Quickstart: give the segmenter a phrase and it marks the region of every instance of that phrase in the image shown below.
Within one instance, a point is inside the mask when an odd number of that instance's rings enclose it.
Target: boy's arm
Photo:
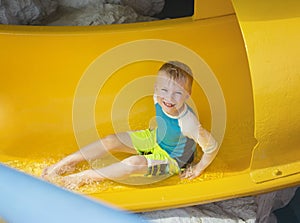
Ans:
[[[197,142],[204,152],[199,162],[195,165],[187,169],[181,176],[182,178],[186,178],[191,179],[198,177],[212,162],[216,156],[218,152],[218,144],[210,133],[200,126],[199,127],[199,134],[195,141]]]
[[[218,149],[217,149],[211,153],[204,153],[201,158],[201,159],[195,166],[193,171],[194,173],[193,175],[188,178],[193,177],[190,179],[192,179],[200,175],[212,162],[216,156],[218,152]]]

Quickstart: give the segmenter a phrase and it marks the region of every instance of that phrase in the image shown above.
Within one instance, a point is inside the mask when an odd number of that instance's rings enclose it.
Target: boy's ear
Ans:
[[[189,92],[186,96],[186,100],[188,100],[190,98],[191,94]]]
[[[188,92],[187,90],[186,99],[186,100],[190,98],[191,96],[191,92],[192,94],[191,88]]]

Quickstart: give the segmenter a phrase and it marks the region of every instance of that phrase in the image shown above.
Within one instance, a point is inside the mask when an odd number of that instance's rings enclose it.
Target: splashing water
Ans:
[[[76,192],[84,194],[94,194],[104,192],[112,192],[126,190],[135,188],[156,187],[160,187],[173,185],[180,184],[186,184],[199,182],[211,180],[223,177],[224,170],[226,170],[226,166],[221,162],[216,162],[216,164],[207,171],[197,178],[192,180],[185,179],[181,179],[177,176],[171,177],[162,181],[158,181],[154,183],[150,184],[140,185],[127,185],[112,181],[108,180],[103,181],[99,182],[94,182],[88,179],[83,186],[79,187],[75,186],[71,186],[67,188]],[[63,157],[62,155],[61,157],[56,159],[52,158],[26,159],[23,158],[21,159],[4,162],[4,164],[33,176],[40,178],[42,173],[45,168],[55,163]],[[91,168],[101,168],[103,165],[100,159],[89,164],[88,163],[84,163],[75,167],[75,173]],[[59,186],[63,186],[62,179],[63,181],[63,176],[55,176],[48,180],[53,183]]]
[[[54,164],[64,156],[59,156],[61,157],[57,159],[51,158],[29,159],[23,159],[25,158],[20,159],[12,160],[4,162],[4,164],[18,170],[33,176],[40,178],[45,168]],[[80,193],[87,194],[99,193],[105,191],[113,191],[120,190],[126,188],[126,186],[117,183],[112,181],[107,180],[102,182],[94,182],[87,180],[84,185],[80,187],[75,187],[77,186],[66,188]],[[59,186],[63,186],[62,179],[63,181],[63,176],[57,176],[59,175],[46,179],[49,181]],[[88,163],[84,163],[79,165],[75,168],[74,173],[89,169],[90,165]],[[68,168],[64,171],[69,172]]]

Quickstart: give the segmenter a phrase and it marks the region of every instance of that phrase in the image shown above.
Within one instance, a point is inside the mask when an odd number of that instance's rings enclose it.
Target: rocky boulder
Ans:
[[[39,24],[41,20],[48,16],[56,11],[58,4],[56,0],[0,0],[0,23],[3,24],[27,25],[30,24]]]

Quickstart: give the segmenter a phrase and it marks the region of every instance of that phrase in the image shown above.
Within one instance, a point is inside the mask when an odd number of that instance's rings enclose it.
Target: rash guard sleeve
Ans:
[[[204,153],[211,153],[217,150],[218,145],[212,134],[203,128],[200,123],[195,114],[189,111],[188,113],[179,119],[179,125],[181,126],[182,132],[184,135],[188,137],[193,139],[201,148]]]

